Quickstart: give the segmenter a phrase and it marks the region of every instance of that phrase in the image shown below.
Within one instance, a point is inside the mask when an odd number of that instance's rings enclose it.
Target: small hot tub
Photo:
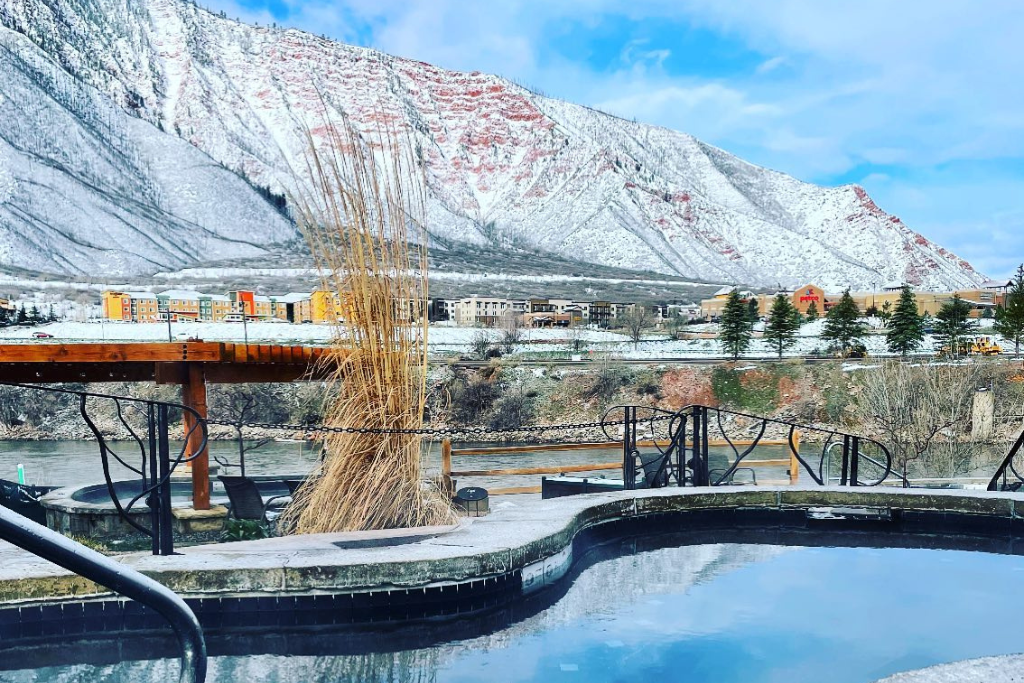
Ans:
[[[111,498],[107,483],[99,483],[61,488],[46,495],[40,501],[46,511],[47,526],[64,534],[83,535],[92,538],[118,537],[138,532],[120,515]],[[251,477],[256,483],[264,500],[290,494],[284,480],[304,479],[302,474],[268,475]],[[171,485],[172,508],[187,508],[192,506],[192,483],[190,477],[173,477]],[[145,489],[141,480],[123,480],[114,482],[114,490],[121,505],[126,506]],[[211,482],[210,505],[228,506],[228,498],[222,485],[215,478]],[[132,520],[149,527],[149,510],[143,498],[134,503],[131,513]]]

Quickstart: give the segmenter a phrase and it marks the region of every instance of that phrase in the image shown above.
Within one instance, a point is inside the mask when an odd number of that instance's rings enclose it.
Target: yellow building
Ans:
[[[320,290],[316,290],[310,295],[311,309],[311,321],[318,324],[344,322],[339,318],[341,309],[341,302],[337,293]]]
[[[159,302],[157,296],[150,292],[139,292],[107,290],[102,293],[103,316],[109,320],[132,322],[155,322],[160,320]]]
[[[102,294],[102,301],[103,317],[108,320],[125,321],[132,321],[131,302],[131,297],[129,293],[117,291],[104,291]]]
[[[253,299],[254,311],[255,317],[261,320],[270,319],[273,315],[273,303],[269,297],[256,295]]]
[[[716,318],[720,317],[731,293],[738,288],[726,286],[716,292],[711,299],[703,300],[700,305],[701,312],[701,316],[705,318]],[[749,291],[739,291],[741,300],[745,302],[756,295]],[[760,300],[759,305],[763,306],[764,302]]]

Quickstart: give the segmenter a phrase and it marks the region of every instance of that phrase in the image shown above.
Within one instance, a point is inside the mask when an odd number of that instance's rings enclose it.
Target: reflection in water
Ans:
[[[210,682],[279,682],[460,683],[480,680],[531,683],[566,680],[593,683],[672,681],[728,683],[820,683],[866,683],[896,672],[965,658],[1019,652],[1024,646],[1014,627],[1018,609],[1006,596],[1019,593],[1024,562],[1021,557],[941,550],[809,547],[714,544],[643,551],[594,564],[581,571],[556,603],[485,635],[459,640],[461,620],[416,627],[431,632],[433,645],[390,653],[419,641],[411,629],[362,633],[359,646],[328,631],[254,636],[212,638]],[[101,667],[79,666],[0,672],[0,679],[23,683],[42,681],[173,681],[177,668],[172,659]],[[630,553],[631,540],[618,550]]]

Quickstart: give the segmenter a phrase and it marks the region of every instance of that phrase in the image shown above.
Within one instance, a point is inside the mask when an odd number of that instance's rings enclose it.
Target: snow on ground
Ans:
[[[587,329],[576,332],[584,343],[583,357],[608,357],[643,360],[717,358],[726,355],[717,339],[668,340],[663,336],[653,336],[635,346],[624,334],[603,330]],[[242,342],[247,331],[250,343],[311,344],[327,344],[332,337],[332,327],[325,325],[256,322],[248,324],[244,330],[241,323],[171,323],[171,336],[174,342],[194,338],[207,341]],[[0,343],[15,343],[34,340],[33,333],[44,332],[53,336],[52,341],[168,341],[168,329],[165,323],[65,322],[0,329]],[[466,354],[476,337],[481,334],[497,345],[503,333],[498,329],[471,328],[439,325],[429,327],[429,347],[433,354]],[[567,357],[574,352],[568,329],[523,329],[523,342],[516,346],[515,353],[524,357]],[[784,357],[806,356],[816,352],[824,354],[828,345],[818,337],[822,325],[819,321],[804,326],[795,346],[785,353]],[[870,356],[888,356],[884,334],[871,334],[863,339]],[[777,355],[762,339],[754,339],[744,358],[771,358]],[[932,356],[938,345],[929,334],[918,356]],[[1010,344],[1003,343],[1004,349],[1011,349]]]
[[[247,333],[250,342],[305,343],[327,343],[332,337],[332,326],[326,325],[255,322],[244,325],[237,323],[172,322],[170,335],[175,341],[191,338],[213,341],[241,342]],[[78,322],[64,321],[37,326],[24,326],[0,329],[0,341],[9,343],[33,339],[34,332],[42,332],[52,335],[55,340],[86,341],[168,341],[168,327],[166,323],[125,323],[105,321]],[[476,335],[484,334],[495,344],[501,337],[501,330],[490,329],[431,326],[429,333],[429,344],[433,349],[459,351],[468,349]],[[538,343],[552,350],[568,349],[567,331],[563,329],[524,329],[522,350],[535,350]],[[580,335],[587,343],[616,344],[624,342],[626,336],[616,333],[598,330],[581,330]]]

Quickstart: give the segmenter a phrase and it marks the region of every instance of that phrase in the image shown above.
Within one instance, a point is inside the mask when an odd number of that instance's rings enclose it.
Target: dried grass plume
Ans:
[[[427,356],[427,273],[423,179],[409,153],[412,146],[391,131],[364,139],[347,120],[342,125],[329,124],[317,129],[318,142],[310,132],[306,177],[311,178],[308,192],[292,197],[296,219],[307,240],[320,273],[327,315],[336,328],[329,359],[337,365],[332,380],[340,385],[337,398],[324,413],[327,425],[402,431],[422,428]],[[282,519],[283,527],[293,534],[392,528],[450,523],[455,518],[447,497],[422,482],[421,436],[407,433],[328,434],[324,460],[299,489]]]

